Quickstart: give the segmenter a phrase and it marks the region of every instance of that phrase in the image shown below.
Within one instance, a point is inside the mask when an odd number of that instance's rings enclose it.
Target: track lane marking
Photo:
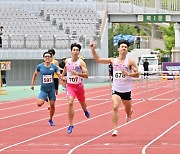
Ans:
[[[29,141],[40,137],[43,136],[56,132],[65,128],[67,127],[63,127],[63,128],[58,129],[48,133],[42,134],[33,138],[20,142],[12,145],[4,148],[2,149],[0,149],[0,151],[2,151],[11,147],[24,143]],[[88,120],[86,120],[76,123],[75,125],[88,121],[96,118],[104,115],[107,114],[111,113],[113,111],[109,112],[108,112],[102,115],[97,116]],[[125,126],[123,125],[128,125],[126,124],[119,126],[118,128]],[[135,119],[137,120],[141,118],[142,116],[138,118]],[[138,104],[138,103],[134,103],[133,105]],[[131,120],[133,121],[129,122],[130,123],[136,120]],[[173,102],[177,101],[178,100],[174,100]],[[140,103],[141,102],[145,102],[143,101],[138,102]],[[155,112],[154,109],[153,111]],[[162,108],[161,106],[160,108]]]
[[[0,150],[1,151],[3,151],[12,147],[25,143],[30,141],[44,136],[47,135],[51,134],[64,129],[68,127],[69,126],[65,126],[65,127],[60,128],[53,131],[42,134],[26,140],[19,142],[3,148],[1,149]],[[178,100],[175,100],[165,105],[163,105],[163,106],[152,111],[145,114],[144,115],[132,120],[132,121],[129,122],[119,126],[117,127],[120,128],[129,124],[150,114],[170,104],[172,104],[172,102],[176,102]],[[94,138],[79,145],[69,151],[68,154],[70,154],[69,152],[73,151],[79,147],[83,146],[83,145],[88,143],[94,140],[111,132],[113,130],[111,130],[107,132]],[[112,111],[110,111],[92,118],[91,119],[87,119],[76,123],[73,125],[77,125],[91,120],[95,119],[99,117],[101,117],[108,114],[112,113]],[[132,104],[135,105],[136,105],[140,103],[145,102],[145,100]],[[125,108],[123,107],[121,108],[119,109],[121,110]],[[161,94],[162,95],[165,93]],[[157,96],[152,96],[155,97]]]
[[[163,108],[176,102],[178,100],[175,100],[171,102],[158,108],[147,113],[141,116],[139,116],[139,117],[134,119],[129,122],[124,124],[117,127],[118,129],[127,125],[131,123],[144,117],[150,115],[150,114],[155,112]],[[80,145],[76,146],[69,151],[68,154],[72,154],[74,151],[80,147],[81,147],[86,144],[91,142],[99,138],[112,132],[114,130],[110,130],[102,134],[91,139],[87,141],[82,143],[83,144],[78,144]]]
[[[49,119],[50,118],[42,118],[44,119],[35,120],[37,121],[30,122],[23,124],[11,127],[0,130],[0,132],[8,130],[15,128],[22,127],[20,126],[25,126],[31,124],[41,121]],[[172,91],[168,91],[168,92],[162,94],[156,95],[152,97],[151,98],[151,99],[156,97],[161,96],[170,92]],[[59,117],[57,116],[68,114],[66,112],[58,115],[53,116],[55,117]],[[61,106],[67,105],[67,103],[59,105],[57,105],[58,107]],[[156,89],[147,90],[149,91],[158,89],[160,88],[154,88]],[[74,110],[76,111],[80,111],[80,109],[76,109],[78,110]],[[90,107],[94,107],[94,104],[93,106],[89,106],[88,109]],[[138,95],[139,93],[135,94],[133,95]],[[98,97],[100,96],[96,96],[95,98]],[[104,104],[102,103],[101,103],[99,104]],[[105,96],[103,95],[102,95],[101,96]]]
[[[4,148],[0,149],[0,152],[15,146],[19,145],[23,143],[25,143],[32,140],[42,137],[46,135],[48,135],[64,129],[68,127],[70,125],[63,127],[49,132],[36,136],[32,138],[30,138],[26,140],[13,144]],[[98,118],[111,113],[113,111],[108,111],[110,112],[107,112],[103,114],[99,115],[95,117],[92,117],[92,118],[81,121],[74,124],[73,123],[74,126],[88,121]],[[134,104],[138,104],[142,102],[146,102],[144,101],[140,101]],[[119,109],[121,110],[125,108],[123,107],[121,108]],[[110,103],[108,102],[110,101],[106,102],[106,103]]]
[[[142,148],[142,154],[146,154],[146,149],[152,144],[160,138],[167,133],[172,129],[178,125],[179,123],[180,125],[180,121],[177,122],[165,131],[161,134],[158,136],[153,140],[146,145]]]
[[[37,111],[45,110],[45,108],[41,109],[43,108],[37,110],[31,111],[30,111],[18,114],[14,115],[12,115],[5,117],[1,117],[0,120],[1,120],[13,117],[22,115],[27,114],[34,112],[39,112]],[[93,92],[95,91],[92,92],[87,93],[90,94],[104,91],[105,91],[110,89],[104,89],[106,90],[101,90]],[[100,96],[105,96],[110,94],[105,94],[107,95],[101,95],[94,97],[87,98],[87,100],[94,98],[98,98]],[[151,91],[154,90],[159,89],[159,87],[155,88],[147,91]],[[139,94],[142,94],[142,92],[137,93],[132,95],[135,96]],[[165,85],[168,86],[170,85]],[[65,104],[60,104],[63,105]],[[170,90],[169,92],[171,92]]]
[[[42,137],[46,135],[48,135],[64,129],[68,127],[69,126],[65,126],[65,127],[60,128],[50,132],[45,133],[29,139],[19,142],[3,148],[1,149],[0,150],[1,151],[3,151],[12,147],[22,144],[35,139]],[[178,101],[176,100],[173,101],[156,109],[152,111],[145,114],[144,115],[134,119],[129,122],[119,126],[117,127],[120,128],[127,125],[131,123],[148,115],[160,109],[173,103],[174,102]],[[68,154],[72,154],[70,153],[69,152],[73,151],[79,147],[83,146],[83,145],[88,143],[109,133],[113,131],[111,130],[107,132],[94,138],[79,145],[69,151]],[[112,111],[108,111],[110,112],[107,112],[103,114],[97,116],[90,119],[87,119],[76,123],[73,125],[76,125],[92,120],[103,116],[108,114],[112,113]],[[141,104],[139,103],[145,102],[145,100],[132,104],[134,105]],[[125,108],[123,107],[121,108],[119,109],[121,110]],[[157,96],[152,96],[155,97]]]
[[[0,109],[0,111],[11,109],[15,108],[22,107],[30,105],[34,105],[34,100],[33,103],[25,104],[26,105],[22,104],[24,105],[19,105],[7,108]],[[99,90],[91,92],[87,92],[87,94],[95,93],[108,90],[110,89],[102,89],[104,90]],[[64,98],[68,99],[66,97],[66,96],[61,97]],[[33,98],[36,100],[37,98],[38,97]],[[57,100],[59,99],[58,97]],[[18,101],[13,101],[16,102]],[[30,97],[29,99],[31,99]],[[6,104],[5,102],[4,104]],[[20,101],[20,100],[19,99],[19,101]],[[3,106],[3,103],[2,104]],[[1,105],[1,104],[0,103],[0,105]]]

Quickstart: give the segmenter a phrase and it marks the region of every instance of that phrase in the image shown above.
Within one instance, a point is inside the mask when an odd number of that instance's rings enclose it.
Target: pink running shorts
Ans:
[[[78,84],[73,84],[67,83],[66,87],[67,95],[68,96],[74,96],[72,97],[76,98],[76,96],[79,101],[80,102],[84,102],[85,100],[85,96],[84,85],[82,83]]]

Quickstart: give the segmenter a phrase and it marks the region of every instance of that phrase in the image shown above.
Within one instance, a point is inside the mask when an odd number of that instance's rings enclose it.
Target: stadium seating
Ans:
[[[26,11],[22,8],[13,7],[7,6],[1,6],[0,12],[1,24],[4,28],[3,41],[3,48],[48,48],[53,47],[58,48],[62,47],[67,49],[70,41],[79,42],[84,36],[88,43],[88,40],[98,35],[99,35],[99,31],[101,22],[101,17],[94,11],[90,9],[81,9],[83,8],[76,9],[69,7],[62,7],[52,8],[47,6],[39,8],[38,11],[33,13]],[[65,45],[61,46],[59,43],[63,41]]]

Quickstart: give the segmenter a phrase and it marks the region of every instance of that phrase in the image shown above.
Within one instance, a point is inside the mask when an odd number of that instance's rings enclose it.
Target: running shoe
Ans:
[[[133,112],[133,110],[131,110],[131,114],[129,115],[130,116],[126,115],[126,122],[129,122],[131,120],[131,116]]]
[[[118,135],[118,131],[117,130],[113,130],[112,135],[114,137]]]
[[[90,118],[90,114],[88,110],[87,110],[85,111],[84,112],[86,117],[89,118]]]
[[[68,128],[67,134],[68,132],[68,134],[72,133],[72,129],[74,128],[73,125],[70,125]]]
[[[129,122],[131,120],[131,116],[126,116],[126,122]]]
[[[52,121],[54,120],[49,120],[50,127],[51,126],[55,126],[54,122]]]

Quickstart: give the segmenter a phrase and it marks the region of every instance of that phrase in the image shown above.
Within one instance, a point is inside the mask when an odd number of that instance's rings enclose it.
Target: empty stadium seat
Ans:
[[[12,41],[12,47],[16,48],[21,47],[25,44],[27,48],[38,48],[38,43],[40,43],[39,47],[47,47],[44,42],[43,38],[46,38],[46,35],[50,35],[53,37],[59,35],[65,37],[64,44],[68,45],[68,37],[72,38],[73,40],[76,39],[80,40],[81,42],[85,39],[84,36],[88,36],[90,38],[98,33],[97,28],[99,31],[100,25],[99,21],[100,16],[93,10],[81,7],[77,8],[73,8],[69,5],[61,7],[50,7],[46,6],[39,7],[39,12],[35,13],[31,13],[19,7],[13,7],[1,6],[0,12],[1,24],[5,27],[3,36],[16,36],[11,39]],[[37,38],[27,37],[24,43],[24,39],[22,39],[22,42],[15,40],[19,34],[26,36],[33,35],[37,35]],[[40,35],[42,39],[38,39]],[[35,45],[32,44],[35,43]],[[55,44],[58,45],[58,43]],[[4,41],[7,42],[9,41]]]

